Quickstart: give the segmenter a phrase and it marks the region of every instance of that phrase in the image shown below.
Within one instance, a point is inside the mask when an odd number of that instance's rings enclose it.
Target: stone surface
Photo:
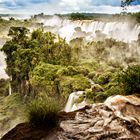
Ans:
[[[118,96],[109,97],[104,103],[95,104],[86,106],[81,109],[77,110],[73,112],[65,113],[67,112],[60,112],[59,117],[60,115],[60,126],[59,128],[50,130],[51,129],[35,129],[31,128],[27,125],[23,124],[24,125],[19,125],[2,138],[2,140],[28,140],[28,138],[32,139],[33,140],[140,140],[140,99],[136,97],[130,96],[122,96],[118,95]]]
[[[59,135],[61,136],[60,140],[114,140],[140,140],[140,99],[136,97],[132,96],[124,96],[118,95],[116,96],[110,97],[102,104],[96,104],[92,105],[89,109],[86,109],[78,110],[74,118],[72,119],[68,119],[61,122],[60,126],[63,130]]]

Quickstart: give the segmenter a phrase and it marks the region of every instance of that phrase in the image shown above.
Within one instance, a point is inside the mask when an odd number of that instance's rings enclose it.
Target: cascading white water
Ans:
[[[12,94],[11,85],[9,82],[9,95],[11,95]]]
[[[0,78],[3,79],[8,79],[8,76],[5,71],[6,67],[5,58],[5,56],[3,52],[0,52]]]
[[[78,106],[75,106],[74,103],[75,99],[76,99],[85,92],[83,91],[76,91],[78,92],[74,92],[70,94],[67,102],[64,110],[65,112],[69,112],[82,108],[82,105]]]
[[[69,112],[70,111],[72,107],[75,94],[75,92],[74,92],[70,94],[67,102],[64,110],[67,112]]]
[[[70,94],[67,102],[64,110],[66,112],[71,112],[82,108],[85,107],[87,103],[86,103],[84,99],[82,102],[78,103],[74,103],[74,102],[78,97],[79,99],[79,96],[84,94],[84,91],[76,91],[78,92],[73,92]],[[92,88],[92,84],[93,86],[95,84],[94,81],[88,78],[87,79],[90,83]]]
[[[131,26],[129,23],[125,22],[109,22],[107,23],[98,21],[94,21],[90,22],[91,23],[85,21],[85,22],[80,21],[78,22],[70,23],[68,27],[68,25],[64,25],[59,31],[60,31],[60,35],[67,38],[67,40],[69,40],[73,38],[72,35],[72,31],[73,31],[75,27],[80,27],[82,31],[85,31],[87,33],[92,33],[89,35],[92,39],[96,38],[96,31],[100,31],[105,34],[106,34],[107,37],[116,39],[122,41],[126,42],[130,42],[134,40],[137,40],[138,35],[140,32],[140,26],[136,24],[137,25]],[[70,27],[72,28],[69,28]]]
[[[119,40],[119,41],[130,42],[134,40],[137,40],[138,36],[138,35],[140,32],[140,25],[138,24],[132,24],[132,23],[128,21],[123,22],[118,21],[112,22],[114,21],[109,22],[97,21],[90,20],[86,20],[82,21],[83,20],[71,21],[66,19],[64,20],[57,17],[53,17],[52,19],[47,20],[47,19],[43,22],[45,26],[51,26],[55,28],[57,28],[56,33],[57,33],[63,38],[67,38],[65,39],[69,42],[72,39],[78,37],[74,35],[76,31],[75,30],[76,27],[80,27],[81,28],[81,32],[80,31],[79,33],[79,37],[81,37],[83,37],[83,31],[85,34],[84,38],[93,40],[97,37],[96,35],[96,31],[102,31],[100,32],[104,34],[109,38],[113,38]],[[55,23],[53,22],[54,20],[55,22]],[[80,36],[80,32],[81,34],[81,36]]]
[[[137,40],[138,36],[138,35],[140,32],[140,25],[138,24],[133,24],[130,22],[129,21],[127,22],[118,21],[114,22],[106,22],[100,21],[86,20],[82,21],[82,20],[73,21],[66,19],[62,19],[56,16],[51,17],[53,18],[44,19],[40,19],[39,22],[44,23],[44,28],[46,25],[46,31],[53,31],[51,32],[59,34],[62,38],[66,38],[66,41],[69,42],[70,40],[79,36],[80,37],[85,37],[85,39],[90,40],[95,40],[98,38],[97,31],[101,31],[101,35],[105,37],[112,38],[116,39],[121,41],[130,42],[134,40]],[[5,65],[4,57],[5,57],[1,52],[0,55],[0,78],[8,78],[8,76],[6,75],[4,70],[6,66]],[[4,43],[1,39],[0,44],[1,47]],[[81,28],[77,32],[76,28],[79,27]],[[47,29],[48,27],[48,30]]]

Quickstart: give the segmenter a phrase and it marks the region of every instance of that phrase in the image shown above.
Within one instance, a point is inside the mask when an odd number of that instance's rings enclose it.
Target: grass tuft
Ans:
[[[48,127],[53,128],[51,127],[56,127],[59,121],[58,113],[60,109],[60,105],[59,104],[55,99],[49,98],[37,98],[35,99],[30,103],[29,108],[28,116],[29,122],[30,124],[37,127],[41,126],[42,127]]]

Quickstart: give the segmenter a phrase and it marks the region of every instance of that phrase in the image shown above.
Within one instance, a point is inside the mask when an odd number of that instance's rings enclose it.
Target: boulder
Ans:
[[[59,113],[60,123],[59,127],[54,129],[42,128],[32,128],[28,125],[23,124],[19,125],[5,135],[2,139],[3,140],[26,140],[30,139],[41,140],[114,140],[140,140],[140,99],[134,96],[128,96],[116,95],[118,96],[113,96],[108,98],[104,103],[100,103],[91,105],[87,105],[84,107],[79,109],[72,112],[64,112],[64,111]]]
[[[65,120],[60,123],[60,126],[62,129],[61,133],[59,133],[61,140],[113,140],[111,139],[118,140],[122,140],[127,139],[134,140],[140,140],[140,99],[134,96],[126,96],[116,95],[118,96],[113,96],[108,98],[104,103],[94,104],[89,108],[87,109],[78,110],[73,118]]]

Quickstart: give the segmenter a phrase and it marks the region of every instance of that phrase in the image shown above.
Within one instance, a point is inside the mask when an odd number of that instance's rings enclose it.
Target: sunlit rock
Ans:
[[[65,140],[65,139],[69,140],[73,139],[82,140],[102,140],[100,139],[106,140],[110,140],[115,139],[119,140],[126,139],[140,139],[140,123],[139,125],[140,119],[140,99],[136,97],[132,96],[126,96],[116,95],[118,96],[113,96],[108,98],[105,102],[105,103],[94,104],[88,109],[81,108],[83,109],[77,111],[75,117],[72,119],[68,119],[64,121],[61,122],[60,126],[63,130],[60,134],[59,132],[60,138],[61,140]]]

